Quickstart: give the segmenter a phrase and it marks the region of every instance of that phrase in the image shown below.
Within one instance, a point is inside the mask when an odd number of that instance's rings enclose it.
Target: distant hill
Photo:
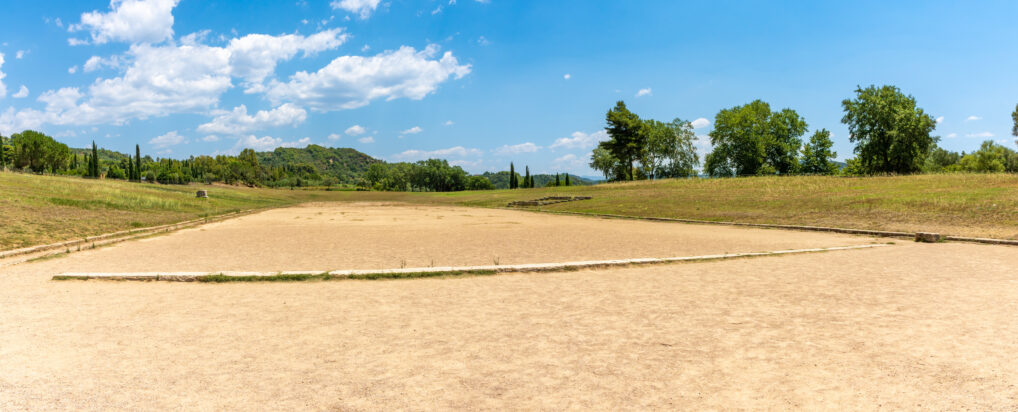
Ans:
[[[495,172],[497,173],[486,172],[481,175],[489,179],[496,189],[509,189],[509,171]],[[555,182],[555,175],[543,174],[531,175],[534,179],[536,187],[543,187]],[[574,186],[588,186],[596,183],[582,177],[570,174],[570,184]],[[564,185],[565,174],[560,174],[560,179]],[[522,183],[522,174],[519,179]]]
[[[352,183],[366,172],[369,166],[380,161],[351,148],[329,148],[316,145],[310,145],[304,148],[278,148],[271,152],[257,152],[259,164],[272,168],[282,168],[304,164],[312,166],[321,176],[331,176],[337,178],[340,183]]]

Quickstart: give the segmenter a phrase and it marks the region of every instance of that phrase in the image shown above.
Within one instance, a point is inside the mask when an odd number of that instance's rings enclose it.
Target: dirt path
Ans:
[[[1000,246],[905,243],[878,249],[609,270],[444,279],[253,284],[199,284],[48,281],[51,272],[77,265],[116,267],[133,263],[114,260],[172,240],[188,248],[182,233],[0,270],[0,410],[41,409],[361,410],[395,409],[935,409],[1014,410],[1018,402],[1018,249]],[[693,248],[715,240],[715,246],[778,249],[802,235],[823,246],[870,239],[806,233],[558,217],[466,208],[481,222],[538,219],[528,231],[561,236],[597,248],[592,232],[570,233],[608,222],[618,231],[699,240]],[[416,251],[471,250],[480,234],[454,238],[426,234],[407,220],[411,236],[390,229],[392,241]],[[191,240],[244,229],[238,220],[192,232]],[[378,241],[384,230],[366,226],[346,233],[371,240],[332,240],[347,245]],[[385,259],[343,258],[305,253],[321,263],[385,264]],[[398,208],[374,208],[354,220],[390,222]],[[244,218],[273,229],[303,233],[263,214]],[[248,264],[283,264],[285,259],[248,252]],[[652,244],[622,243],[665,253],[685,251],[658,246],[662,238],[649,238]],[[521,247],[516,259],[550,256],[538,248]],[[278,216],[296,222],[309,208]],[[593,252],[575,247],[572,258]],[[604,243],[620,240],[601,234]],[[537,245],[552,244],[539,236]]]

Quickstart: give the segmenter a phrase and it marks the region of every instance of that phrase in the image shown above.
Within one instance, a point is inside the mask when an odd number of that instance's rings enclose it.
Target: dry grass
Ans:
[[[171,186],[131,183],[120,181],[92,180],[70,177],[42,176],[0,172],[0,213],[3,217],[3,223],[0,227],[0,250],[4,250],[79,238],[127,229],[160,225],[247,209],[281,206],[311,200],[325,200],[332,192],[319,192],[255,189],[217,185],[213,186]],[[199,189],[209,190],[211,199],[195,199],[194,192]]]

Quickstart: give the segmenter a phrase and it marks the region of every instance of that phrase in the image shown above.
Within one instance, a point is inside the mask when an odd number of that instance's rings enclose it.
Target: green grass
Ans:
[[[74,177],[44,176],[4,172],[0,172],[0,249],[5,250],[75,239],[123,230],[155,226],[243,210],[283,206],[307,201],[328,200],[333,192],[257,189],[219,185],[208,186],[200,185],[177,186],[133,183],[110,180],[93,180]],[[209,190],[210,199],[198,199],[194,195],[198,189]]]
[[[550,195],[593,196],[591,200],[578,201],[525,209],[555,212],[573,212],[648,217],[678,218],[711,221],[824,226],[845,228],[910,232],[929,231],[953,235],[1018,239],[1018,174],[942,174],[931,175],[883,177],[756,177],[721,179],[680,179],[604,184],[594,186],[446,193],[352,193],[349,199],[382,200],[483,207],[504,207],[509,201],[534,199]]]

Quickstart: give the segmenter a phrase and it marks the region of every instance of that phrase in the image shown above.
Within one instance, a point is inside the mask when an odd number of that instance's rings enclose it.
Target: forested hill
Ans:
[[[490,180],[496,189],[509,189],[509,171],[495,172],[497,173],[486,172],[481,175]],[[532,175],[535,183],[535,187],[544,187],[550,184],[554,185],[556,176],[547,174]],[[570,174],[570,184],[574,186],[586,186],[595,184],[592,181]],[[559,175],[560,183],[564,185],[565,173]],[[523,176],[519,176],[519,180],[523,181]]]
[[[283,169],[290,168],[300,165],[311,165],[318,175],[335,177],[340,183],[353,183],[364,174],[370,165],[380,161],[351,148],[329,148],[316,145],[310,145],[304,148],[278,148],[271,152],[258,152],[257,157],[260,164],[271,169],[276,168]]]

